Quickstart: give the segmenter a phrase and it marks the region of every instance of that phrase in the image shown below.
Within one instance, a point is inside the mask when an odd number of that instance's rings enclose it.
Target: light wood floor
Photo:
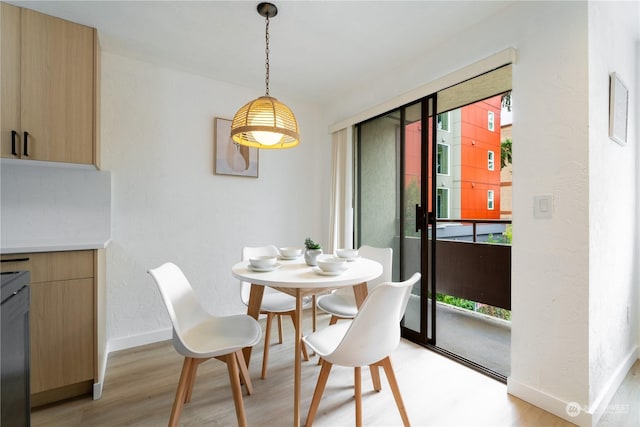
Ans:
[[[401,391],[413,426],[571,426],[567,422],[506,393],[505,385],[412,343],[403,340],[392,360]],[[32,426],[163,426],[167,423],[183,359],[175,352],[170,342],[163,342],[114,353],[110,355],[102,399],[81,398],[34,410],[32,414]],[[288,426],[292,424],[293,392],[293,346],[290,322],[285,318],[285,344],[271,346],[270,361],[267,380],[260,380],[262,343],[254,348],[250,368],[254,389],[254,395],[243,396],[249,424],[255,426]],[[215,360],[200,365],[191,403],[185,406],[180,420],[182,426],[236,426],[236,418],[225,365]],[[335,366],[332,371],[315,422],[316,426],[354,426],[353,369]],[[399,426],[401,421],[385,377],[381,373],[383,389],[380,393],[373,392],[368,370],[362,369],[364,424],[370,426]],[[636,363],[628,381],[626,394],[614,401],[612,416],[606,415],[601,424],[607,427],[633,425],[634,417],[629,418],[629,412],[639,412],[640,363]],[[303,424],[319,371],[316,357],[302,365]],[[319,316],[319,325],[327,325],[327,316]],[[636,401],[629,407],[629,401],[634,395]],[[305,327],[311,324],[306,318]]]

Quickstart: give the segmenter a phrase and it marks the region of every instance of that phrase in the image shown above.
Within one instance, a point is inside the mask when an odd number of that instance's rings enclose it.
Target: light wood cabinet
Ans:
[[[79,395],[91,393],[96,373],[96,327],[95,304],[96,285],[95,276],[95,250],[2,255],[1,270],[6,271],[28,270],[31,272],[30,335],[30,351],[31,365],[30,378],[32,407]]]
[[[97,164],[97,124],[96,103],[98,47],[96,29],[7,4],[2,2],[1,78],[2,82],[1,151],[2,157],[86,164]]]

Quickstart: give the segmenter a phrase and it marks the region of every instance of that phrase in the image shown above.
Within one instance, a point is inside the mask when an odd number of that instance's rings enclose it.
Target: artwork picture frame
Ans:
[[[609,106],[609,137],[620,145],[625,145],[627,141],[629,92],[626,86],[616,72],[610,73]]]
[[[259,162],[259,149],[240,145],[231,139],[230,134],[232,121],[228,119],[216,117],[214,120],[214,172],[218,175],[227,175],[254,178],[258,178]]]

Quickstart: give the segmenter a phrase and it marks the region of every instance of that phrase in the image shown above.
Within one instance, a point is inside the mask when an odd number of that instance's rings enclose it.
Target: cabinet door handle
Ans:
[[[23,151],[23,155],[28,157],[28,139],[29,133],[26,131],[24,131],[24,142]]]
[[[25,258],[6,259],[4,259],[0,260],[0,263],[17,262],[25,262],[30,260],[31,259],[27,257]]]
[[[16,145],[18,132],[14,130],[11,130],[11,151],[12,155],[17,156]]]

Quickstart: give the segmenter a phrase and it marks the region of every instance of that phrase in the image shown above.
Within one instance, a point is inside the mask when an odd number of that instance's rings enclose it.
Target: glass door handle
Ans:
[[[425,213],[423,207],[417,204],[415,206],[415,231],[418,232],[423,229],[424,229],[425,223]]]

